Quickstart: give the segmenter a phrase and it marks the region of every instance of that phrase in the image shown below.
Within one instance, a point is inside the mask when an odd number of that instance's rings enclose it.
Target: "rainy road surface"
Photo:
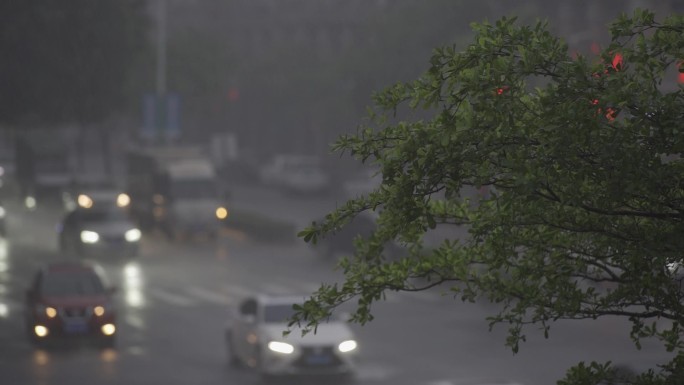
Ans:
[[[103,263],[112,283],[118,287],[116,298],[119,315],[119,336],[116,348],[107,349],[85,346],[72,346],[62,349],[37,349],[28,342],[23,323],[23,297],[32,273],[43,263],[59,259],[54,234],[55,214],[50,209],[28,212],[9,205],[9,238],[0,242],[0,369],[3,384],[69,385],[78,384],[181,385],[260,384],[259,378],[248,369],[229,367],[222,336],[229,308],[246,295],[256,292],[295,294],[312,292],[322,283],[340,280],[332,261],[321,259],[306,245],[299,242],[280,244],[263,244],[229,234],[217,240],[174,243],[151,236],[145,237],[140,257],[127,263]],[[352,325],[360,340],[360,367],[353,384],[392,385],[452,385],[475,379],[496,379],[524,385],[543,385],[555,383],[569,364],[582,360],[611,360],[641,368],[651,367],[668,355],[663,350],[648,343],[638,352],[628,340],[628,325],[617,319],[555,325],[551,330],[551,340],[545,340],[533,330],[517,356],[504,346],[505,329],[500,327],[489,333],[484,318],[496,309],[489,304],[465,304],[434,291],[423,293],[391,293],[385,301],[374,308],[376,320],[365,326]],[[329,207],[328,203],[301,199],[294,203],[268,196],[273,207],[286,207],[303,218],[317,216]],[[235,198],[263,195],[269,193],[250,191]],[[321,379],[310,383],[327,385],[328,380]]]

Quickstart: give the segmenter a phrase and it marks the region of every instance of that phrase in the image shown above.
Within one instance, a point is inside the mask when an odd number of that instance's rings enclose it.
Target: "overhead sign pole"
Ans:
[[[180,136],[180,115],[181,103],[179,94],[168,94],[167,87],[167,0],[157,0],[157,27],[156,62],[156,92],[146,94],[143,99],[143,123],[141,137],[151,141],[166,141],[176,139]]]

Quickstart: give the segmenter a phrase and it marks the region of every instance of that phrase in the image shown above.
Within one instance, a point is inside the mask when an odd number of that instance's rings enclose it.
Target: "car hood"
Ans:
[[[94,222],[84,223],[82,227],[83,231],[84,230],[94,231],[102,235],[124,235],[127,231],[137,227],[132,222],[126,221],[111,221],[109,222],[104,222],[98,223]]]
[[[174,212],[178,219],[185,220],[190,220],[200,222],[216,220],[216,209],[221,205],[217,199],[184,199],[174,201]]]
[[[315,333],[313,330],[303,336],[300,328],[293,327],[289,335],[283,337],[283,331],[287,329],[286,324],[272,324],[262,325],[261,330],[263,334],[267,339],[272,340],[286,341],[292,344],[301,345],[311,345],[336,344],[349,339],[354,339],[354,335],[349,326],[343,323],[328,323],[319,325]]]
[[[107,304],[111,301],[107,295],[93,295],[91,296],[79,296],[57,297],[53,297],[47,296],[42,298],[41,303],[47,306],[62,307],[86,307]]]

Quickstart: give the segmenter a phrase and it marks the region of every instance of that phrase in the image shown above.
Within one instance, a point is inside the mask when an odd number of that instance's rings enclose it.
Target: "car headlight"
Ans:
[[[117,206],[122,208],[125,207],[129,206],[130,202],[130,198],[128,194],[124,193],[120,193],[117,197]]]
[[[57,309],[53,308],[55,307],[49,307],[49,306],[45,308],[45,314],[46,314],[48,318],[55,318],[57,315],[58,314]]]
[[[80,234],[81,241],[84,243],[93,244],[98,242],[99,240],[99,234],[96,232],[87,230],[83,230]]]
[[[294,346],[288,343],[276,341],[272,341],[268,343],[268,348],[272,351],[278,353],[286,354],[290,354],[294,352]]]
[[[134,228],[127,231],[126,230],[125,237],[126,241],[131,242],[136,242],[140,240],[142,235],[140,230],[136,228]]]
[[[35,325],[34,328],[34,334],[38,337],[46,337],[49,333],[49,329],[46,327],[42,325]]]
[[[106,313],[110,312],[110,310],[108,306],[104,305],[98,305],[94,307],[93,307],[92,311],[95,316],[100,317],[104,315]]]
[[[354,340],[347,340],[342,342],[338,345],[338,347],[339,351],[343,353],[351,352],[357,348],[357,342]]]
[[[94,202],[93,201],[88,195],[84,194],[80,194],[77,198],[78,205],[83,208],[88,209],[92,207]]]
[[[53,307],[40,304],[38,306],[37,304],[35,309],[37,314],[42,314],[48,317],[49,318],[54,318],[56,317],[58,313],[57,309]]]
[[[35,209],[37,205],[37,201],[36,201],[35,197],[29,195],[25,197],[24,202],[25,207],[31,210]]]
[[[101,326],[101,330],[102,334],[106,336],[110,336],[114,335],[116,331],[116,327],[115,325],[111,323],[108,323]]]
[[[220,220],[226,219],[228,216],[228,210],[224,207],[218,207],[215,212],[216,217]]]

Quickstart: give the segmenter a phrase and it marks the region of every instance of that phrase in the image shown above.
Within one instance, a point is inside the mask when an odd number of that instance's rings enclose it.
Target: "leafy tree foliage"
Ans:
[[[546,23],[518,27],[514,18],[503,18],[494,23],[473,24],[475,39],[463,52],[449,46],[434,50],[429,71],[414,82],[398,84],[378,94],[368,122],[355,135],[341,136],[333,148],[381,168],[382,185],[371,193],[352,200],[300,233],[305,240],[313,242],[338,228],[363,211],[376,211],[378,228],[369,240],[358,240],[356,254],[338,263],[346,278],[341,284],[324,285],[299,307],[291,323],[313,328],[343,302],[358,300],[352,320],[363,324],[374,319],[370,307],[388,291],[418,291],[439,285],[466,302],[484,298],[500,304],[500,311],[489,319],[491,325],[502,323],[510,326],[506,344],[517,351],[529,325],[541,326],[546,336],[552,323],[560,319],[587,320],[619,315],[632,321],[631,339],[638,345],[643,338],[656,338],[676,357],[662,371],[645,373],[624,381],[646,384],[680,383],[684,360],[682,333],[684,311],[681,268],[684,226],[684,162],[680,157],[684,142],[684,92],[674,82],[677,64],[684,58],[684,17],[675,15],[658,22],[650,11],[638,10],[631,16],[623,15],[610,24],[611,42],[598,58],[570,55],[566,43],[549,33]],[[591,384],[621,376],[605,364],[594,363],[573,367],[562,384]],[[397,259],[384,254],[382,245],[394,238],[410,250],[410,256]],[[436,248],[425,242],[429,235],[446,234]],[[452,236],[460,229],[467,229],[467,237]],[[487,194],[465,194],[486,187]]]
[[[0,2],[0,50],[4,58],[0,63],[0,124],[17,125],[33,125],[94,122],[107,117],[125,104],[128,74],[145,45],[145,30],[144,3],[138,0],[116,0],[94,1],[82,0],[52,1],[46,0],[36,1],[8,0]]]

